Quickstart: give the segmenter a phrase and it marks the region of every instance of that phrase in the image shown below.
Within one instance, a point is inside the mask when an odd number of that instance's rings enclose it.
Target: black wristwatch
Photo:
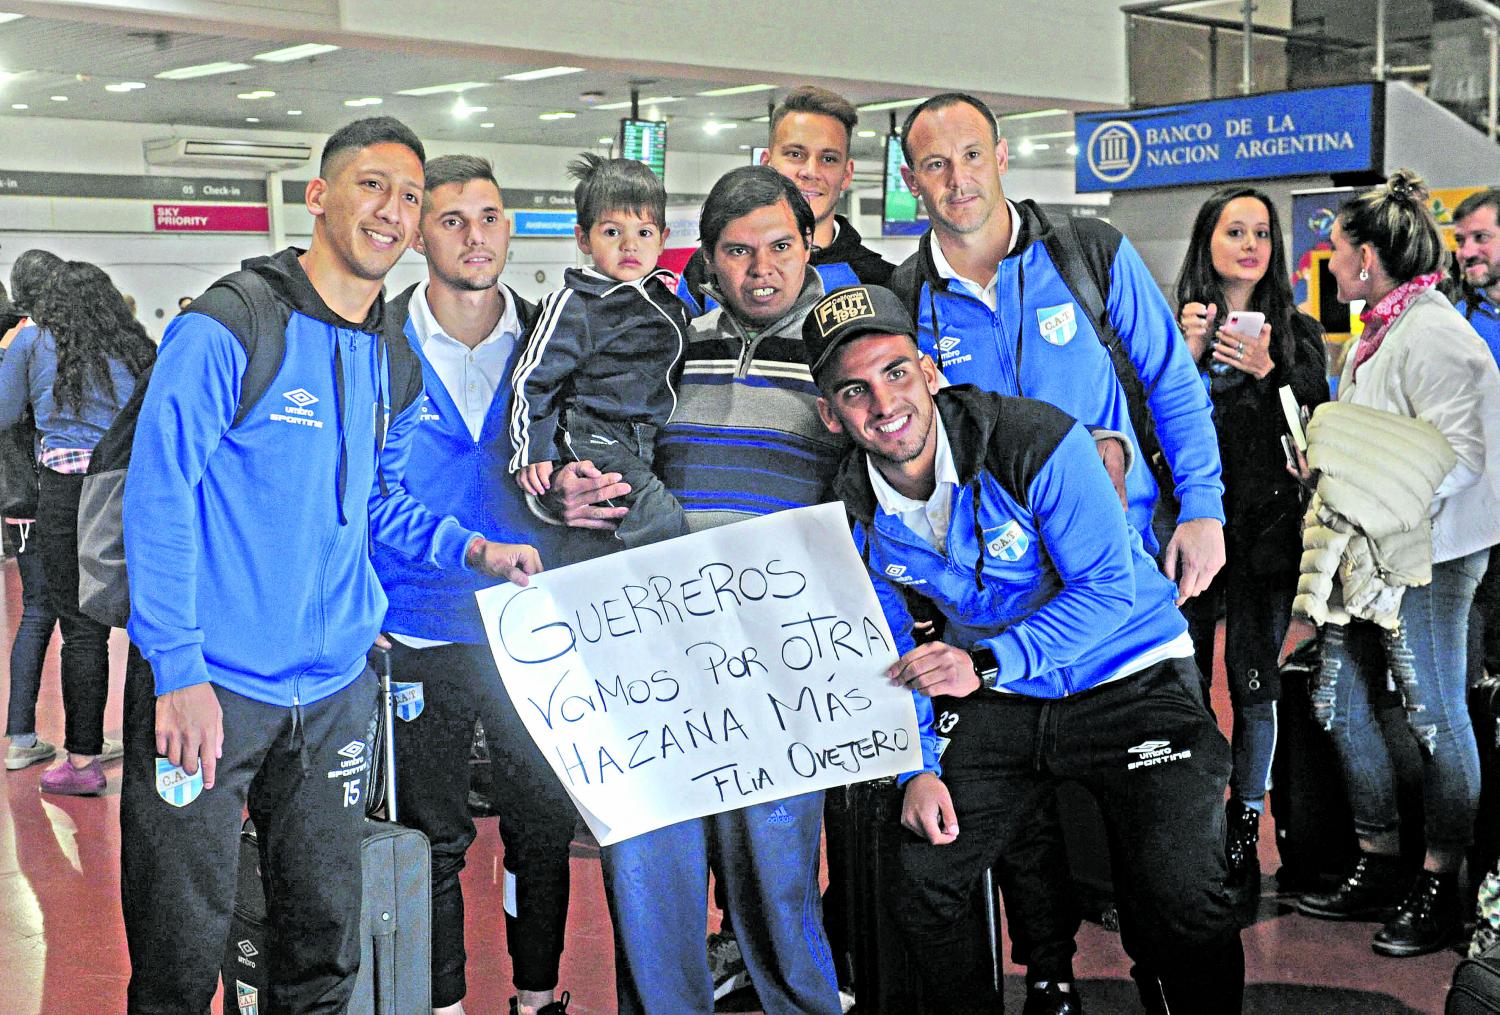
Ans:
[[[974,670],[979,679],[982,689],[997,690],[999,681],[999,669],[993,652],[989,647],[981,646],[969,651]]]

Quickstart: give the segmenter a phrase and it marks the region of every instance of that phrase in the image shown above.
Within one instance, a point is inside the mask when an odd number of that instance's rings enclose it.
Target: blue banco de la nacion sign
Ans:
[[[1081,114],[1075,118],[1077,192],[1114,191],[1250,179],[1313,175],[1376,169],[1382,93],[1371,83],[1258,95],[1135,110]]]

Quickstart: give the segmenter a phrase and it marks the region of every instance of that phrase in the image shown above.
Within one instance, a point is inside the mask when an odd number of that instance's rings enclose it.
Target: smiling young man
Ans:
[[[1457,261],[1463,275],[1465,297],[1456,305],[1488,345],[1492,354],[1500,361],[1500,188],[1492,187],[1469,196],[1458,205],[1453,216]]]
[[[383,312],[381,281],[414,236],[423,192],[422,145],[404,124],[386,117],[353,122],[330,137],[305,200],[314,220],[311,247],[256,259],[206,292],[169,327],[139,414],[122,509],[133,607],[128,629],[135,646],[126,686],[124,785],[122,789],[122,899],[132,964],[130,1013],[202,1013],[210,1006],[228,936],[237,873],[240,820],[246,804],[257,828],[270,922],[278,930],[269,953],[269,1010],[292,1013],[344,1011],[359,963],[360,846],[371,759],[366,739],[376,700],[375,679],[365,660],[388,606],[369,558],[373,542],[437,567],[474,570],[523,583],[541,565],[530,546],[494,543],[454,519],[431,514],[401,487],[420,407],[420,373]],[[271,368],[258,402],[240,404],[253,369]],[[279,363],[263,351],[280,345]]]
[[[895,267],[863,244],[861,236],[846,217],[835,213],[839,200],[853,181],[854,161],[850,154],[854,129],[858,121],[858,112],[848,100],[833,91],[806,84],[791,91],[773,111],[770,122],[770,143],[761,161],[794,182],[813,211],[815,223],[810,260],[827,290],[861,282],[885,285]],[[713,306],[713,300],[702,292],[708,273],[707,256],[701,247],[687,262],[677,292],[695,316]]]
[[[940,390],[934,363],[916,347],[916,329],[901,300],[888,290],[862,286],[834,291],[815,304],[803,327],[827,427],[858,445],[840,466],[833,488],[854,519],[853,532],[903,655],[891,669],[892,681],[917,692],[925,770],[906,777],[902,822],[913,834],[898,847],[899,883],[891,887],[891,909],[903,927],[932,1013],[1001,1013],[988,945],[966,918],[979,878],[992,866],[1012,878],[1066,865],[1063,855],[1031,833],[1060,779],[1075,779],[1096,796],[1111,829],[1125,949],[1160,973],[1170,1011],[1228,1014],[1239,1011],[1244,959],[1226,891],[1222,801],[1228,773],[1228,746],[1203,703],[1185,621],[1174,605],[1174,590],[1130,528],[1092,439],[1074,419],[1042,401],[998,396],[965,384]],[[1066,968],[1031,966],[1024,1015],[1083,1011]],[[905,595],[924,597],[947,619],[941,640],[914,647]]]
[[[480,718],[498,777],[494,789],[504,853],[505,936],[517,995],[510,1000],[510,1015],[565,1015],[566,1004],[555,997],[569,895],[569,848],[577,813],[514,709],[489,651],[473,593],[493,583],[481,575],[440,569],[378,545],[372,559],[390,602],[384,626],[393,639],[392,666],[401,701],[395,725],[399,807],[402,822],[425,833],[432,846],[432,1003],[439,1015],[461,1015],[466,988],[465,910],[460,877],[476,829],[468,808],[469,762],[475,718]],[[422,212],[414,246],[427,259],[428,277],[387,304],[422,362],[426,391],[404,481],[409,491],[434,510],[450,513],[463,525],[538,546],[549,557],[550,529],[533,515],[507,472],[509,380],[525,329],[535,320],[536,308],[499,280],[508,252],[510,226],[491,164],[480,156],[446,155],[427,161]]]

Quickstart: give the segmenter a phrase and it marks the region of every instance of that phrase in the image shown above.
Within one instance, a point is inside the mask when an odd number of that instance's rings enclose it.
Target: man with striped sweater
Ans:
[[[846,444],[822,426],[801,331],[803,320],[824,289],[816,273],[807,269],[814,215],[795,184],[766,166],[736,168],[715,184],[700,215],[700,237],[709,257],[709,290],[721,307],[693,320],[681,373],[676,411],[657,441],[655,469],[685,510],[691,531],[816,503]],[[817,792],[668,826],[604,849],[604,870],[616,935],[616,973],[621,1015],[712,1011],[713,989],[705,952],[708,853],[714,851],[728,894],[728,914],[766,1015],[838,1015],[840,1009],[830,951],[822,926],[818,879],[818,855],[823,793]],[[601,473],[589,463],[571,463],[555,474],[552,502],[562,520],[576,527],[609,528],[627,510],[602,503],[627,491],[616,473]]]

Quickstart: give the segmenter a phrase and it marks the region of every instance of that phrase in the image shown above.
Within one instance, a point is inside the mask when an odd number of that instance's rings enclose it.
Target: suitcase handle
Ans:
[[[398,821],[397,809],[394,736],[394,697],[392,689],[392,663],[389,649],[376,645],[369,651],[368,658],[379,679],[380,727],[382,732],[381,755],[379,761],[384,771],[386,819],[393,823]]]

